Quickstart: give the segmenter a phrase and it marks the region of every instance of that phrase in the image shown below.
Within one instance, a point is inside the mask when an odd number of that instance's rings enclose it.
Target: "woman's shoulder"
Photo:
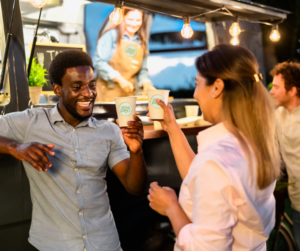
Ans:
[[[107,41],[105,40],[115,41],[117,38],[117,30],[115,29],[111,29],[109,30],[104,32],[102,36],[100,37],[99,41]]]

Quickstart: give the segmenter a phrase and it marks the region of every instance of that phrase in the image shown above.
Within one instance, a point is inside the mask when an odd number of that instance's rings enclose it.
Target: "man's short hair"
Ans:
[[[295,86],[297,90],[297,96],[300,97],[300,65],[299,63],[291,62],[284,62],[276,65],[275,67],[270,73],[273,77],[277,75],[282,74],[283,80],[284,78],[285,87],[286,91],[290,91],[292,87],[294,87]]]
[[[62,79],[65,74],[67,69],[70,68],[82,66],[90,66],[94,71],[93,63],[91,57],[86,53],[80,50],[68,50],[58,54],[53,60],[50,66],[49,73],[49,75],[50,81],[52,85],[57,84],[61,86],[62,86]]]

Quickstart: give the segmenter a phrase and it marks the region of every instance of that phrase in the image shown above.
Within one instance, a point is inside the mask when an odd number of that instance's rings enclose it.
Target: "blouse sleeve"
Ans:
[[[178,238],[178,243],[184,251],[229,251],[233,242],[232,231],[233,226],[237,223],[237,208],[234,202],[236,195],[235,190],[229,177],[223,169],[215,162],[211,161],[207,161],[202,165],[197,173],[190,181],[188,188],[193,201],[192,222],[181,229]]]
[[[94,60],[95,66],[97,73],[100,77],[106,81],[110,81],[120,76],[120,73],[114,69],[108,64],[112,57],[115,51],[116,39],[117,34],[115,30],[113,30],[106,32],[99,40],[97,46]]]

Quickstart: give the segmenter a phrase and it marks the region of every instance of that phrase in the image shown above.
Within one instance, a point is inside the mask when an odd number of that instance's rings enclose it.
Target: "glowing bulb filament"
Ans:
[[[183,27],[181,31],[181,35],[185,38],[188,39],[192,37],[194,33],[194,32],[191,27],[190,22],[190,21],[189,17],[184,17],[184,23]]]
[[[39,8],[43,8],[46,4],[47,0],[30,0],[31,3],[34,7]]]
[[[279,31],[278,32],[278,27],[277,25],[273,27],[270,37],[271,41],[275,42],[279,41],[281,37]]]
[[[110,22],[116,25],[120,24],[122,22],[123,18],[122,8],[116,7],[110,15],[109,20],[110,18]]]
[[[238,36],[241,32],[241,30],[238,22],[234,22],[230,28],[229,32],[231,35],[232,36]]]
[[[230,40],[230,43],[233,45],[239,45],[240,43],[240,41],[238,37],[236,36],[234,37]]]

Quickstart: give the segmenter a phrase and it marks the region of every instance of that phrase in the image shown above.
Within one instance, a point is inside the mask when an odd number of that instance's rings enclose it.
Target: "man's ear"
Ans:
[[[60,85],[56,84],[53,85],[53,90],[57,97],[61,97],[62,93],[62,87]]]
[[[297,96],[297,92],[298,92],[296,87],[294,85],[290,90],[289,92],[291,97],[293,97]]]

